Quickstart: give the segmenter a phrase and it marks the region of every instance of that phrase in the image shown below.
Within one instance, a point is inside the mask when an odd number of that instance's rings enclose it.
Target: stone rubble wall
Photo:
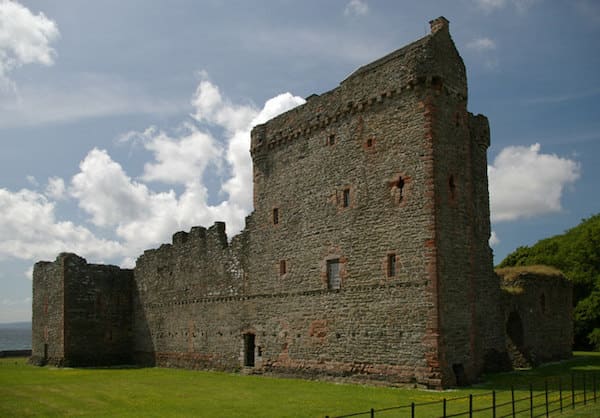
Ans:
[[[511,317],[521,319],[523,342],[511,341],[507,337],[507,343],[512,343],[516,348],[531,365],[537,365],[546,362],[567,359],[572,356],[573,332],[572,284],[563,275],[553,276],[531,272],[520,274],[518,278],[512,280],[502,279],[502,289],[503,325],[508,335]]]
[[[133,276],[132,271],[113,266],[88,264],[85,259],[71,253],[61,253],[54,262],[40,262],[35,264],[33,275],[33,287],[32,362],[36,364],[44,364],[89,366],[131,363],[132,329],[132,320],[131,290]]]
[[[30,360],[33,364],[41,365],[46,364],[61,365],[64,361],[64,296],[63,265],[64,256],[59,255],[55,262],[39,262],[34,265],[32,280],[33,284],[32,303],[32,356]]]
[[[116,364],[132,364],[132,297],[133,271],[109,265],[88,264],[85,259],[72,255],[65,262],[65,365],[92,366],[100,366]]]
[[[172,244],[166,244],[155,250],[148,250],[137,260],[135,271],[135,288],[133,292],[134,314],[134,352],[137,362],[145,364],[166,364],[209,367],[226,368],[231,366],[231,360],[214,360],[224,355],[226,345],[222,344],[222,338],[209,338],[213,330],[227,327],[227,323],[236,323],[235,312],[241,310],[240,298],[244,292],[244,270],[240,261],[244,258],[244,234],[237,235],[231,244],[227,240],[224,223],[218,222],[210,228],[194,227],[189,233],[181,232],[174,234]],[[164,361],[155,357],[166,358],[172,353],[182,354],[193,353],[183,359]],[[233,303],[223,303],[237,301],[237,307],[230,308]],[[221,330],[220,333],[229,335],[230,331]],[[209,362],[205,358],[214,359]]]

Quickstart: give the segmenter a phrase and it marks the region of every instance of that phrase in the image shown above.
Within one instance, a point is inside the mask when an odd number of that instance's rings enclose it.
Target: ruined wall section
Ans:
[[[61,253],[54,262],[40,262],[35,265],[34,270],[32,361],[39,364],[48,363],[58,365],[67,365],[80,366],[122,364],[131,362],[132,307],[131,302],[131,290],[133,275],[131,270],[123,270],[115,266],[88,264],[85,259],[70,253]]]
[[[40,365],[49,364],[61,366],[64,362],[64,296],[63,261],[66,255],[61,253],[54,262],[39,262],[34,265],[33,274],[32,311],[32,356],[30,360],[33,364]]]
[[[118,364],[129,364],[133,361],[131,355],[132,331],[132,307],[131,298],[133,271],[110,265],[89,264],[82,258],[70,253],[64,260],[65,300],[65,365],[86,366],[96,366]]]
[[[238,312],[242,309],[242,300],[244,284],[244,272],[241,261],[246,257],[245,246],[246,234],[242,233],[228,243],[224,223],[218,222],[209,228],[193,227],[189,233],[179,232],[174,235],[172,244],[166,244],[155,250],[147,250],[137,261],[135,270],[134,311],[135,335],[134,340],[136,360],[142,364],[153,364],[182,367],[230,369],[239,367],[239,351],[232,352],[231,343],[225,343],[225,339],[231,339],[234,332],[236,343],[235,350],[238,350],[237,340],[240,333],[240,320]]]
[[[468,122],[471,141],[471,168],[473,207],[473,215],[471,219],[471,225],[474,245],[471,253],[475,282],[477,288],[476,319],[477,335],[476,344],[478,373],[483,371],[492,372],[506,370],[510,365],[504,344],[505,338],[502,327],[503,319],[503,311],[501,305],[496,302],[501,299],[500,281],[493,270],[493,254],[489,244],[491,233],[488,178],[487,173],[487,150],[490,144],[490,133],[489,122],[485,116],[469,114]]]
[[[514,268],[501,269],[497,270],[501,277],[502,289],[503,324],[506,337],[506,344],[513,364],[518,367],[537,365],[544,362],[566,359],[572,357],[573,329],[572,284],[559,272],[550,274],[533,271],[526,271],[527,267],[515,273]]]

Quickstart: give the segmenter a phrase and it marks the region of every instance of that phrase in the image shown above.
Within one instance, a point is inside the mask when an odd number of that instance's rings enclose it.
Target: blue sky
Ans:
[[[589,0],[557,1],[539,0],[378,1],[374,0],[304,1],[149,1],[0,0],[0,323],[31,319],[31,267],[36,260],[52,260],[60,251],[74,251],[92,261],[132,266],[141,251],[169,241],[173,232],[225,219],[230,235],[242,229],[244,216],[251,211],[251,170],[248,149],[250,127],[303,102],[304,97],[332,89],[356,68],[429,33],[428,20],[444,15],[450,22],[451,33],[468,69],[470,111],[487,115],[490,121],[492,145],[488,153],[493,230],[492,245],[497,263],[515,248],[560,233],[600,210],[596,181],[600,176],[600,44],[600,2]]]

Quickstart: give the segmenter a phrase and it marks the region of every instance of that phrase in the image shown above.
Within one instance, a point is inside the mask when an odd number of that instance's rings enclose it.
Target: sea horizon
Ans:
[[[20,350],[31,349],[31,338],[32,334],[31,329],[31,322],[23,321],[22,322],[0,323],[0,351],[11,350]]]

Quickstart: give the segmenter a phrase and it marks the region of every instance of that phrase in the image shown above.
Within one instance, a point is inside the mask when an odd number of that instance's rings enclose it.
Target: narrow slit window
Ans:
[[[278,208],[274,208],[273,211],[273,224],[275,225],[279,224],[279,210]]]
[[[449,187],[450,199],[453,200],[455,199],[456,191],[456,187],[455,180],[453,175],[450,175],[448,183]]]
[[[387,259],[387,276],[390,277],[394,277],[396,274],[396,254],[388,254]]]
[[[330,134],[327,139],[327,145],[331,146],[335,144],[336,140],[336,139],[334,134]]]
[[[398,190],[398,200],[399,202],[402,201],[403,197],[405,183],[402,177],[399,177],[397,182],[396,183],[396,187]]]
[[[281,276],[285,275],[287,272],[287,265],[286,260],[280,260],[279,267],[279,271]]]
[[[350,205],[350,189],[348,188],[343,190],[343,201],[342,203],[343,207],[349,207]]]

